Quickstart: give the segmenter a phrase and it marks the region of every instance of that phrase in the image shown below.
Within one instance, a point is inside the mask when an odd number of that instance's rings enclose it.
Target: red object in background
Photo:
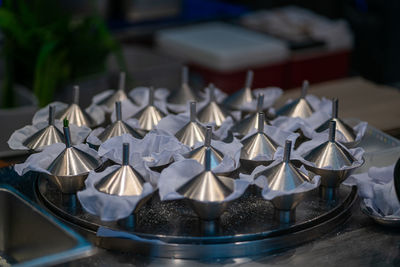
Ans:
[[[350,51],[347,50],[329,52],[323,51],[306,51],[296,52],[292,54],[288,61],[261,67],[251,68],[254,72],[254,77],[253,88],[260,88],[270,86],[276,86],[285,89],[289,89],[301,86],[303,80],[308,80],[311,84],[346,77],[349,71]],[[189,64],[191,70],[201,74],[207,84],[211,82],[227,93],[232,93],[243,87],[247,69],[233,72],[220,72],[194,64]]]
[[[349,72],[350,52],[349,50],[343,50],[330,52],[322,51],[318,52],[314,51],[306,52],[307,51],[293,53],[290,60],[287,65],[285,72],[285,83],[283,87],[285,89],[295,88],[301,86],[303,80],[308,80],[310,84],[342,78],[347,76]]]
[[[225,92],[230,94],[244,87],[246,77],[247,69],[233,72],[220,72],[213,70],[197,65],[193,64],[189,64],[190,70],[199,73],[203,77],[206,84],[211,83]],[[284,87],[284,75],[286,66],[286,63],[277,63],[279,64],[270,65],[262,67],[254,68],[250,68],[254,71],[253,88],[258,88],[270,86]]]

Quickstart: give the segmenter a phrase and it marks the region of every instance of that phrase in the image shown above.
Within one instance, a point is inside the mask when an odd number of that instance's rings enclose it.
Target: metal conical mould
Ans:
[[[58,114],[57,117],[59,120],[67,119],[71,125],[72,124],[79,126],[84,126],[91,127],[95,126],[95,123],[93,119],[85,112],[87,111],[82,110],[79,105],[79,94],[80,96],[79,88],[78,86],[74,86],[74,100],[72,104],[63,111]]]
[[[110,111],[114,107],[116,102],[121,102],[127,99],[129,99],[126,93],[125,92],[125,86],[126,76],[125,72],[121,72],[120,74],[119,83],[119,89],[115,91],[115,93],[107,97],[98,103],[96,104],[101,105],[103,105],[107,107]]]
[[[163,112],[154,105],[154,90],[151,86],[149,89],[149,101],[147,106],[142,109],[132,117],[136,118],[139,122],[140,127],[142,130],[149,131],[153,129],[165,115]]]
[[[177,192],[186,198],[200,218],[204,220],[213,220],[219,217],[223,213],[226,208],[228,203],[223,201],[234,192],[234,180],[227,177],[215,175],[211,170],[211,151],[207,149],[206,155],[205,170],[191,179],[180,187]]]
[[[346,146],[350,148],[356,146],[358,142],[354,141],[356,140],[356,135],[355,131],[338,117],[338,99],[336,98],[332,100],[332,118],[328,120],[319,126],[316,130],[318,132],[322,132],[328,129],[329,129],[329,124],[332,119],[336,122],[336,131],[340,131],[344,137],[346,141],[342,143]]]
[[[172,104],[181,105],[185,105],[189,101],[200,101],[201,99],[197,93],[193,91],[193,90],[189,85],[189,71],[187,66],[182,67],[182,81],[181,85],[178,89],[171,92],[167,99],[167,102]]]
[[[206,134],[205,138],[204,145],[201,146],[184,155],[187,158],[193,159],[199,162],[200,164],[205,165],[207,150],[210,150],[210,159],[211,169],[213,169],[221,163],[224,157],[222,152],[211,146],[212,129],[211,126],[207,126]]]
[[[229,96],[224,100],[223,104],[230,109],[236,110],[240,110],[244,104],[250,103],[254,98],[251,88],[253,81],[253,71],[249,70],[247,73],[246,80],[244,87],[238,91],[233,94]]]
[[[175,137],[182,143],[188,146],[192,147],[198,142],[204,142],[205,138],[206,130],[206,128],[200,124],[197,120],[196,115],[196,102],[191,102],[190,105],[190,121],[181,129],[175,134]]]
[[[197,116],[200,122],[205,123],[215,123],[216,127],[220,127],[223,123],[230,115],[228,111],[224,108],[218,104],[215,98],[215,88],[213,84],[210,84],[209,89],[209,101],[206,106],[205,106],[198,112]]]
[[[336,121],[331,121],[330,123],[328,140],[310,151],[304,154],[303,157],[306,161],[304,164],[308,170],[312,171],[312,172],[321,176],[321,187],[334,188],[339,186],[352,172],[358,166],[352,167],[356,159],[349,153],[345,147],[335,141],[336,125]],[[306,162],[312,162],[316,166],[312,166]],[[344,165],[346,168],[343,169]]]
[[[49,106],[49,116],[48,120],[49,120],[48,126],[40,130],[29,137],[23,142],[23,145],[31,150],[40,151],[45,147],[53,144],[58,143],[64,142],[64,137],[62,133],[55,127],[54,122],[54,108],[53,106]]]
[[[142,135],[132,128],[129,125],[122,121],[121,102],[117,101],[115,104],[116,112],[116,121],[110,125],[101,133],[97,136],[100,141],[104,142],[109,139],[116,136],[120,136],[124,134],[129,134],[136,138],[141,139]]]
[[[312,179],[300,171],[290,160],[290,154],[292,145],[291,141],[286,141],[283,160],[282,162],[258,174],[258,176],[263,175],[267,178],[269,188],[274,191],[292,191],[305,182],[310,182]],[[304,197],[305,191],[300,193],[288,194],[275,197],[271,201],[277,210],[275,214],[278,220],[283,223],[288,223],[295,220],[295,214],[294,210]]]
[[[274,155],[279,145],[273,140],[264,133],[264,113],[260,112],[259,115],[259,121],[258,128],[257,132],[243,140],[241,142],[243,146],[241,151],[240,158],[241,163],[242,167],[245,171],[250,172],[256,167],[260,165],[265,165],[271,163]],[[271,160],[267,160],[261,161],[255,160],[257,156],[266,156]]]
[[[248,134],[254,129],[258,129],[259,117],[260,112],[263,112],[262,107],[264,99],[264,95],[263,94],[259,94],[257,98],[257,112],[250,114],[235,124],[231,129],[232,132],[237,133],[237,138],[241,138]],[[266,124],[266,120],[264,120],[264,124]]]
[[[48,175],[49,179],[64,193],[75,193],[84,188],[84,182],[87,176],[90,171],[98,169],[102,164],[100,160],[79,149],[72,146],[68,124],[64,125],[64,136],[66,147],[47,168],[51,175]]]
[[[277,111],[277,115],[282,116],[292,117],[307,118],[311,116],[314,112],[314,110],[310,104],[308,102],[305,97],[306,97],[309,85],[308,81],[304,81],[303,83],[302,90],[300,98],[297,99],[285,105]]]
[[[97,190],[106,194],[114,195],[119,196],[139,196],[142,194],[145,181],[141,175],[134,169],[129,164],[129,144],[124,142],[123,147],[123,158],[122,165],[117,169],[107,175],[98,182],[95,186]]]

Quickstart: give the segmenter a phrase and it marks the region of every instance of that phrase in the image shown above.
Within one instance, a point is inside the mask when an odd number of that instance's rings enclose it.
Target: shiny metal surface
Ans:
[[[253,71],[249,70],[248,70],[244,87],[226,98],[223,103],[227,108],[234,110],[240,110],[243,105],[252,101],[254,98],[253,94],[251,90],[252,85],[253,81],[253,75],[254,75]]]
[[[210,99],[206,106],[205,106],[198,112],[197,116],[200,122],[205,123],[215,123],[216,127],[220,127],[230,114],[226,109],[218,104],[215,99],[215,87],[212,83],[209,86],[209,99]]]
[[[205,158],[205,170],[194,177],[177,189],[177,192],[185,197],[193,207],[193,208],[200,218],[207,220],[213,220],[219,217],[226,208],[228,203],[222,203],[234,190],[234,180],[230,178],[216,175],[211,171],[212,167],[211,154],[211,149],[206,149]],[[211,132],[209,132],[209,140],[211,140]]]
[[[149,101],[147,106],[142,109],[132,117],[135,118],[139,121],[140,128],[146,131],[149,131],[153,129],[165,115],[163,112],[154,105],[154,88],[150,86],[149,91]]]
[[[302,118],[306,118],[311,116],[314,111],[312,107],[308,102],[305,97],[306,96],[309,85],[308,81],[304,81],[303,83],[302,90],[300,98],[297,99],[285,105],[281,108],[277,110],[277,115],[280,116],[297,117]]]
[[[196,111],[196,102],[191,102],[190,105],[190,121],[181,129],[175,134],[175,137],[182,143],[191,147],[192,147],[198,142],[204,142],[205,138],[206,130],[206,128],[200,124],[197,120]]]
[[[185,105],[189,101],[200,101],[201,97],[189,86],[189,70],[187,66],[182,67],[182,81],[181,85],[178,89],[171,92],[167,99],[167,102],[172,104],[181,105]]]
[[[339,99],[335,98],[332,101],[332,118],[328,120],[319,126],[316,130],[318,132],[322,132],[329,128],[329,124],[331,120],[334,120],[336,123],[336,131],[340,131],[343,135],[346,141],[343,143],[346,147],[350,148],[355,146],[360,142],[355,142],[356,136],[356,134],[354,130],[347,124],[338,117],[338,100]]]
[[[187,158],[193,159],[199,162],[200,164],[205,165],[206,157],[207,150],[210,150],[210,159],[211,169],[215,168],[217,166],[222,162],[223,158],[223,153],[211,146],[212,128],[211,126],[207,126],[205,140],[203,145],[195,149],[184,155]]]
[[[388,227],[393,227],[397,228],[400,227],[400,218],[392,217],[387,217],[375,215],[372,210],[369,207],[368,208],[364,202],[363,198],[360,202],[360,208],[362,212],[373,220],[377,223],[383,226]]]
[[[86,112],[87,111],[82,110],[79,105],[79,97],[80,93],[79,86],[74,86],[74,100],[72,104],[63,111],[56,115],[59,120],[68,119],[69,123],[72,124],[79,126],[86,126],[90,128],[91,127],[95,126],[95,122],[94,121]]]
[[[29,137],[22,144],[32,150],[39,151],[40,151],[45,147],[53,144],[58,143],[64,142],[64,137],[62,133],[54,126],[54,119],[55,115],[54,112],[55,111],[53,106],[49,106],[49,122],[48,126],[40,130]]]
[[[290,154],[292,145],[291,141],[286,141],[283,160],[281,163],[275,166],[260,173],[258,176],[263,175],[268,178],[268,186],[271,190],[276,191],[288,191],[293,190],[305,182],[311,181],[311,178],[306,176],[304,173],[300,172],[296,166],[290,161]],[[295,215],[293,211],[304,197],[305,193],[298,193],[292,194],[279,196],[271,200],[275,208],[281,211],[290,211],[289,213],[285,212],[284,213],[290,215],[284,217],[279,215],[278,219],[283,223],[287,223],[295,219]]]
[[[101,161],[82,151],[76,148],[71,145],[69,127],[64,127],[64,135],[66,147],[55,159],[49,166],[47,169],[50,173],[48,177],[52,182],[56,184],[63,193],[75,193],[83,188],[84,188],[84,182],[89,172],[98,169],[101,165]]]
[[[330,124],[328,141],[322,144],[310,151],[303,155],[304,159],[310,162],[313,162],[316,166],[311,166],[305,163],[305,167],[316,174],[321,175],[321,186],[330,187],[336,187],[342,182],[353,172],[355,168],[351,168],[341,169],[341,166],[346,166],[350,167],[355,160],[353,156],[340,144],[335,141],[336,127],[336,122],[331,120]],[[330,169],[326,169],[329,165]]]
[[[241,142],[243,145],[241,152],[240,159],[243,160],[248,160],[252,161],[258,156],[262,155],[266,156],[272,160],[277,148],[279,145],[273,140],[264,133],[264,121],[265,121],[263,112],[259,112],[258,120],[259,120],[257,132],[243,140]]]
[[[109,139],[116,136],[120,136],[124,134],[129,134],[136,138],[141,139],[142,135],[137,131],[130,127],[129,125],[122,121],[121,108],[121,102],[117,101],[116,103],[115,101],[116,117],[116,121],[110,125],[101,133],[97,136],[100,141],[104,142]]]
[[[0,266],[23,266],[27,267],[40,266],[52,266],[91,255],[93,252],[91,245],[82,238],[31,202],[11,187],[5,186],[0,186]]]
[[[116,102],[118,101],[122,102],[124,100],[128,99],[128,97],[125,92],[125,86],[126,76],[125,72],[121,72],[120,74],[119,83],[119,89],[115,91],[115,93],[107,97],[98,103],[96,104],[101,105],[103,105],[107,107],[110,111],[114,107]]]
[[[253,129],[258,129],[259,116],[260,112],[263,112],[262,107],[264,100],[264,95],[260,93],[257,97],[257,112],[253,113],[250,114],[235,124],[231,129],[231,131],[237,133],[237,138],[241,138],[245,136],[250,133]],[[266,119],[264,119],[264,124],[266,124]]]
[[[110,173],[103,178],[97,183],[95,185],[96,189],[104,193],[119,196],[138,196],[142,194],[145,181],[141,175],[129,165],[129,144],[124,142],[123,147],[123,162],[121,167]]]

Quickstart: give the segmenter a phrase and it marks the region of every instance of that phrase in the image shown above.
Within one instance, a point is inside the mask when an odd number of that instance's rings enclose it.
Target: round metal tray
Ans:
[[[217,222],[205,222],[200,220],[184,200],[160,202],[157,191],[145,205],[138,210],[134,229],[121,222],[102,222],[99,218],[84,211],[75,195],[64,195],[44,177],[38,176],[36,183],[36,193],[39,200],[44,206],[58,217],[79,229],[91,235],[95,236],[99,226],[103,226],[116,231],[124,231],[130,233],[135,238],[119,237],[96,237],[96,244],[104,248],[125,251],[132,251],[141,254],[159,257],[190,259],[232,257],[240,257],[273,252],[298,245],[320,237],[344,223],[351,216],[351,208],[357,198],[357,188],[342,185],[339,190],[338,199],[328,203],[320,199],[318,189],[310,192],[296,210],[296,223],[281,225],[274,220],[274,209],[271,203],[261,198],[260,191],[254,187],[249,188],[242,197],[234,201]]]

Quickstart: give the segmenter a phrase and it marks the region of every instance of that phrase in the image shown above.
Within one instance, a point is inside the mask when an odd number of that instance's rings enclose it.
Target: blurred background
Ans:
[[[313,84],[344,79],[351,77],[361,77],[371,82],[390,86],[395,90],[400,87],[400,35],[398,30],[400,25],[400,2],[396,0],[300,0],[96,0],[89,1],[67,0],[2,0],[0,10],[0,85],[0,121],[3,125],[3,134],[0,138],[3,144],[12,131],[29,123],[35,110],[54,100],[72,102],[72,84],[80,84],[82,92],[81,106],[88,106],[94,94],[117,86],[117,75],[122,70],[127,71],[129,88],[139,85],[172,88],[179,87],[181,66],[186,63],[191,69],[190,77],[192,86],[201,90],[210,81],[230,94],[243,85],[246,70],[251,69],[255,72],[254,87],[278,86],[286,90],[298,87],[305,78]],[[388,132],[398,130],[396,125],[386,126]]]

